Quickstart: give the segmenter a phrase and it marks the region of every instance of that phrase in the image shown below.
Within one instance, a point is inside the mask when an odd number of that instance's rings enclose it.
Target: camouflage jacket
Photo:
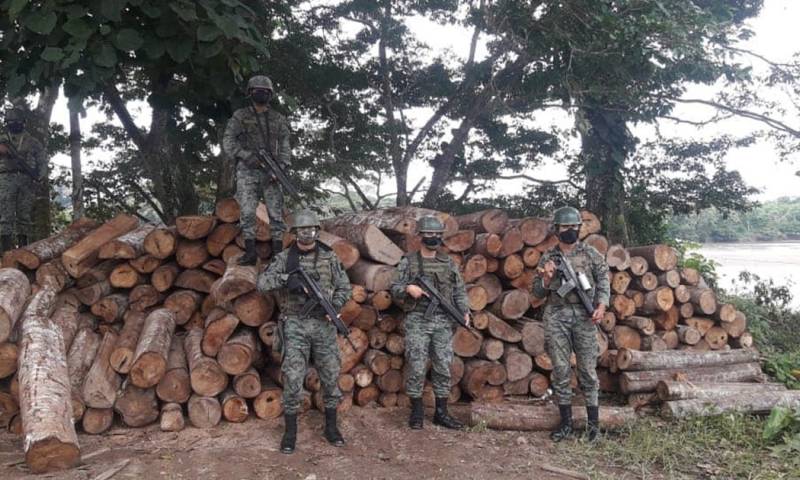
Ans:
[[[270,108],[264,113],[257,113],[251,105],[235,111],[228,123],[223,138],[223,150],[229,158],[236,160],[246,159],[261,149],[266,149],[271,152],[273,157],[286,168],[290,162],[290,145],[288,124],[284,116]]]
[[[416,300],[406,293],[406,288],[419,274],[419,260],[422,259],[422,267],[427,277],[432,279],[436,287],[445,298],[450,298],[454,306],[464,313],[470,311],[464,282],[458,268],[448,255],[438,252],[434,258],[424,258],[418,251],[404,256],[398,265],[391,286],[391,292],[393,299],[403,306],[404,310],[412,312],[424,313],[431,301],[424,296]],[[440,308],[439,313],[444,313]]]
[[[308,253],[299,253],[299,264],[307,273],[318,281],[322,290],[331,303],[335,310],[339,311],[346,302],[351,298],[352,292],[351,285],[343,267],[335,253],[325,247],[320,247],[318,242],[316,249]],[[291,293],[285,288],[289,275],[287,271],[290,251],[297,247],[293,245],[275,256],[267,269],[263,270],[257,278],[257,287],[260,292],[264,293],[276,291],[276,298],[283,315],[299,315],[310,299],[306,294]],[[315,316],[321,316],[322,309],[318,307],[312,311]]]
[[[565,255],[577,275],[582,271],[592,283],[592,288],[588,293],[589,298],[593,299],[593,305],[603,304],[609,306],[610,294],[609,267],[604,258],[596,249],[589,245],[579,242],[571,253]],[[570,293],[563,298],[556,293],[562,284],[562,278],[557,272],[548,286],[544,287],[541,276],[535,276],[533,284],[533,294],[538,298],[547,298],[549,305],[577,304],[581,302],[575,293]],[[554,256],[555,250],[560,247],[557,246],[542,255],[538,267],[543,268],[544,264]]]
[[[11,144],[21,158],[20,159],[36,176],[37,180],[45,176],[47,172],[44,149],[41,143],[27,132],[15,135],[9,134],[0,134],[0,141],[5,141]],[[19,172],[25,173],[18,165],[16,160],[9,155],[2,155],[0,158],[0,173]]]

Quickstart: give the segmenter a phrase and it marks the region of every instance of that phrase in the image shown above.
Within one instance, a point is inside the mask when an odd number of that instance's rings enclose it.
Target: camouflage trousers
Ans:
[[[283,218],[284,197],[280,185],[277,181],[270,179],[266,172],[260,169],[250,169],[240,161],[237,166],[236,197],[241,209],[240,224],[245,239],[256,239],[256,209],[259,202],[262,198],[267,208],[270,224],[272,239],[282,240],[286,227]]]
[[[412,312],[405,317],[405,358],[407,367],[406,390],[407,395],[412,398],[420,398],[422,394],[428,359],[431,359],[431,379],[434,393],[437,398],[445,398],[449,396],[451,388],[451,375],[450,368],[453,357],[453,349],[452,345],[453,329],[452,320],[442,315],[435,315],[432,319],[427,319],[420,313]]]
[[[324,404],[326,408],[334,408],[338,405],[342,395],[338,386],[338,379],[340,371],[340,359],[335,327],[330,321],[308,317],[291,316],[285,319],[282,326],[283,336],[283,360],[281,369],[283,378],[283,405],[285,414],[296,414],[302,401],[302,391],[309,361],[311,357],[319,377],[323,393]]]
[[[579,305],[566,305],[562,306],[548,306],[545,311],[545,341],[547,352],[551,359],[553,366],[551,378],[553,388],[561,405],[571,404],[572,395],[570,358],[573,351],[576,355],[579,385],[585,397],[587,405],[594,406],[598,405],[598,397],[599,383],[596,371],[597,358],[599,350],[596,334],[596,327]]]
[[[0,178],[0,235],[32,235],[32,215],[35,193],[33,182],[30,177],[23,173],[1,173]]]

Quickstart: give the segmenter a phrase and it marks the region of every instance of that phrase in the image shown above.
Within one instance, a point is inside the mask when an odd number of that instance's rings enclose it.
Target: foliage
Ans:
[[[596,478],[623,479],[646,478],[739,478],[758,479],[797,478],[800,474],[800,455],[775,455],[771,449],[771,442],[763,438],[763,432],[766,422],[763,418],[739,414],[727,414],[713,417],[699,417],[666,422],[650,417],[640,419],[616,432],[610,433],[597,444],[590,444],[582,442],[564,442],[557,444],[556,453],[569,457],[574,466]],[[594,470],[598,464],[616,468],[612,476]]]
[[[684,267],[693,268],[699,272],[706,281],[712,288],[716,288],[719,278],[716,268],[719,264],[715,261],[704,256],[693,250],[698,250],[701,246],[700,244],[676,239],[666,242],[675,249],[678,255],[678,267]]]
[[[781,406],[775,406],[771,412],[765,424],[762,437],[765,441],[777,443],[771,449],[775,455],[784,457],[797,456],[800,451],[800,407],[793,410],[787,407]]]

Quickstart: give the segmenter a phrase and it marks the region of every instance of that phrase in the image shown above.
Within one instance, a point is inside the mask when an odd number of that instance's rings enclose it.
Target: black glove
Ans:
[[[291,293],[300,294],[304,294],[305,292],[304,284],[301,277],[299,273],[294,273],[289,276],[287,283],[287,290]]]

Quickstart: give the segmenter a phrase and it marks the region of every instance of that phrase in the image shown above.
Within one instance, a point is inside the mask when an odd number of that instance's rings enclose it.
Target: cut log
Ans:
[[[473,252],[471,253],[483,255],[485,257],[495,257],[499,255],[502,248],[502,239],[499,234],[489,233],[477,234],[471,250]]]
[[[477,336],[468,330],[460,326],[458,326],[453,337],[453,350],[455,354],[464,357],[473,357],[479,352],[483,339],[481,335]]]
[[[257,370],[252,367],[243,373],[235,376],[232,383],[235,393],[244,398],[251,399],[257,397],[261,390],[261,378]]]
[[[367,333],[369,340],[370,348],[375,349],[381,349],[385,346],[388,336],[388,334],[376,327],[368,331]]]
[[[257,417],[263,419],[274,419],[280,417],[283,412],[282,397],[282,392],[280,388],[270,381],[265,379],[262,384],[260,393],[253,401],[253,409]]]
[[[227,246],[240,234],[240,230],[239,226],[228,223],[223,223],[219,225],[211,232],[206,240],[206,247],[210,255],[214,257],[219,257]]]
[[[391,393],[398,393],[403,387],[403,374],[398,370],[391,369],[379,376],[375,380],[375,384],[381,391]]]
[[[361,256],[356,245],[347,240],[327,231],[323,230],[319,232],[318,241],[332,249],[345,268],[347,269],[353,266]],[[380,230],[373,226],[369,226],[383,236],[387,241],[391,242]],[[399,249],[396,245],[392,244],[395,248]],[[402,250],[400,254],[402,257]]]
[[[728,342],[728,335],[726,331],[722,328],[718,326],[714,326],[708,330],[704,336],[704,338],[709,345],[712,350],[719,350],[727,346]]]
[[[82,418],[82,428],[86,433],[95,435],[103,433],[112,427],[114,416],[114,410],[110,408],[106,409],[98,409],[88,408]]]
[[[630,316],[619,321],[620,324],[628,326],[637,330],[644,335],[653,335],[655,331],[655,325],[653,321],[649,317],[635,316]]]
[[[615,244],[609,246],[605,256],[609,267],[622,271],[628,269],[630,265],[630,257],[629,252],[621,245]]]
[[[358,317],[353,320],[352,325],[354,327],[362,330],[367,331],[375,326],[377,322],[378,314],[375,308],[371,306],[363,306],[360,311]]]
[[[579,234],[579,238],[583,239],[589,235],[600,232],[602,225],[598,217],[593,213],[587,210],[583,210],[579,213],[581,213],[582,223]]]
[[[766,414],[777,406],[795,409],[800,405],[800,392],[792,391],[762,391],[764,392],[742,393],[737,395],[713,399],[698,399],[678,400],[665,403],[661,414],[667,418],[685,418],[689,417],[718,415],[726,413]]]
[[[698,383],[679,381],[665,380],[658,383],[656,390],[657,395],[661,401],[668,401],[694,399],[701,399],[711,401],[726,397],[736,397],[742,394],[750,394],[762,392],[783,392],[787,391],[786,386],[779,383]]]
[[[191,392],[191,382],[184,347],[184,336],[175,334],[172,338],[167,361],[166,371],[156,387],[156,394],[161,401],[168,402],[184,403],[189,399]]]
[[[214,359],[203,354],[201,344],[203,337],[203,331],[199,329],[193,329],[185,336],[184,346],[190,373],[190,379],[192,390],[200,395],[210,396],[214,396],[224,391],[228,383],[228,377],[218,364]]]
[[[247,419],[249,412],[248,404],[245,399],[237,394],[233,390],[229,389],[221,394],[220,399],[223,419],[233,423],[239,423],[243,422]]]
[[[85,327],[94,329],[95,325],[82,325],[82,319],[87,317],[81,316],[78,311],[80,304],[79,300],[73,295],[64,293],[57,297],[55,311],[50,319],[61,330],[64,341],[65,349],[68,351],[71,347],[74,338],[79,329]]]
[[[683,323],[688,326],[690,326],[698,330],[701,335],[705,336],[708,331],[713,327],[714,327],[715,323],[712,319],[703,317],[692,317],[685,319]]]
[[[655,391],[659,381],[666,380],[673,380],[677,378],[695,383],[700,382],[745,382],[762,380],[764,376],[758,363],[739,363],[720,366],[710,366],[686,368],[674,368],[657,370],[637,371],[625,371],[620,374],[620,388],[623,393],[648,392]],[[643,352],[650,354],[663,354],[672,352]]]
[[[82,304],[89,306],[97,302],[104,297],[110,294],[112,290],[112,288],[108,280],[104,280],[84,288],[75,291],[75,295]]]
[[[503,233],[501,237],[501,248],[497,255],[498,258],[503,258],[520,251],[524,247],[524,243],[522,235],[519,229],[515,227],[508,227]]]
[[[129,375],[130,382],[141,388],[147,388],[154,387],[163,377],[166,371],[168,354],[170,349],[171,341],[175,328],[175,315],[164,307],[154,310],[147,315],[138,343]]]
[[[340,390],[345,393],[352,392],[354,389],[355,384],[354,377],[350,374],[343,374],[338,377],[337,384]]]
[[[114,323],[122,319],[127,309],[129,300],[126,294],[119,293],[109,295],[103,298],[91,306],[91,313],[108,323]]]
[[[654,273],[650,272],[646,272],[642,275],[634,278],[631,284],[631,288],[641,291],[645,292],[654,290],[658,285],[658,277]]]
[[[82,397],[86,406],[94,408],[112,408],[116,399],[118,390],[122,382],[121,377],[112,367],[110,363],[110,357],[119,336],[112,329],[105,332],[92,365],[84,381],[82,389]]]
[[[623,272],[615,272],[612,277],[611,286],[612,291],[618,294],[624,294],[631,282],[631,276],[627,272],[621,271]]]
[[[460,230],[444,237],[443,244],[449,251],[459,253],[468,251],[474,243],[476,234],[471,230]]]
[[[366,224],[373,225],[384,231],[399,234],[416,234],[416,219],[412,217],[410,212],[404,209],[398,208],[383,209],[349,213],[330,219],[322,220],[326,226],[331,224],[349,226],[361,225]]]
[[[74,280],[64,268],[60,258],[57,258],[41,265],[36,271],[35,280],[38,285],[44,286],[48,286],[59,292],[74,284]]]
[[[397,265],[402,257],[403,251],[386,236],[377,226],[369,224],[355,225],[340,224],[335,219],[323,221],[323,229],[332,235],[331,242],[335,244],[337,240],[344,240],[357,248],[361,257],[379,263],[390,265]],[[357,254],[355,259],[347,268],[351,268],[359,258]]]
[[[625,295],[612,295],[611,301],[611,305],[617,317],[617,321],[632,315],[636,312],[636,303]]]
[[[362,388],[357,389],[354,394],[353,399],[354,403],[359,406],[363,407],[368,405],[376,401],[379,397],[381,393],[380,389],[375,385],[369,385]],[[393,393],[397,392],[390,392]]]
[[[698,343],[701,339],[702,335],[696,328],[684,325],[677,325],[677,331],[678,337],[681,343],[688,345],[694,345]]]
[[[176,260],[179,266],[187,269],[200,268],[209,258],[209,254],[204,241],[200,240],[190,240],[180,239],[177,248],[175,255]]]
[[[641,336],[637,330],[623,325],[617,325],[609,336],[609,346],[617,350],[625,348],[635,350],[641,350]]]
[[[467,285],[466,288],[468,304],[470,311],[479,311],[484,309],[488,302],[488,295],[485,289],[479,285]]]
[[[555,405],[496,404],[484,404],[475,402],[470,405],[470,425],[484,425],[488,428],[496,430],[533,431],[551,431],[557,428],[560,422],[560,417],[558,409]],[[599,418],[601,429],[613,429],[622,427],[636,420],[637,416],[633,408],[629,407],[602,407]],[[575,423],[575,427],[580,428],[586,424],[586,409],[582,407],[573,407],[572,417]]]
[[[142,285],[138,285],[131,290],[129,296],[129,309],[133,311],[143,312],[159,303],[163,300],[163,296],[150,284],[144,284]]]
[[[625,296],[632,300],[635,308],[640,308],[644,303],[644,293],[640,291],[634,290],[629,290],[625,292]]]
[[[372,349],[367,351],[363,358],[364,365],[370,369],[374,374],[379,376],[385,374],[390,368],[390,359],[387,354],[379,350]]]
[[[77,421],[82,417],[85,411],[85,406],[81,394],[81,388],[88,372],[92,365],[101,341],[100,336],[88,328],[83,328],[76,335],[71,347],[67,355],[67,364],[69,377],[71,388],[71,395],[73,419]]]
[[[208,396],[204,396],[193,394],[187,404],[187,410],[189,419],[193,426],[200,428],[211,428],[217,425],[220,421],[222,417],[222,408],[219,401],[214,397]]]
[[[710,288],[696,287],[690,287],[689,289],[691,302],[694,306],[696,310],[705,315],[711,315],[715,313],[717,308],[716,297],[714,293]]]
[[[164,299],[163,307],[173,313],[176,325],[182,325],[186,324],[194,313],[200,308],[203,298],[202,294],[192,290],[176,290]]]
[[[700,282],[701,277],[698,271],[693,268],[685,267],[679,270],[682,284],[690,286],[698,286]]]
[[[215,215],[220,221],[228,223],[233,223],[238,221],[240,216],[240,208],[238,203],[235,198],[225,198],[217,201],[215,208]]]
[[[603,318],[599,323],[600,328],[607,333],[611,332],[616,325],[616,316],[614,312],[606,311]]]
[[[675,330],[668,330],[666,331],[657,331],[655,335],[662,339],[666,345],[668,350],[673,350],[677,348],[680,342],[677,331]]]
[[[224,310],[216,309],[212,313],[207,316],[205,320],[205,329],[202,342],[202,350],[204,354],[210,357],[216,357],[221,347],[233,333],[239,324],[239,320],[235,315],[226,313]]]
[[[746,317],[744,313],[736,310],[733,321],[727,322],[720,325],[723,328],[730,338],[738,338],[746,331],[747,321]]]
[[[56,259],[65,251],[79,241],[98,226],[95,222],[84,217],[74,222],[57,234],[22,247],[4,252],[2,264],[3,268],[16,268],[20,266],[32,270],[36,270],[45,263]]]
[[[175,282],[175,287],[189,289],[204,293],[210,293],[213,284],[216,280],[218,276],[203,270],[191,269],[181,272]]]
[[[609,245],[608,239],[604,236],[600,234],[591,234],[586,237],[582,242],[592,247],[599,252],[602,256],[606,256],[608,251]]]
[[[479,358],[492,361],[499,360],[503,356],[504,350],[504,345],[502,341],[492,338],[485,338],[477,355],[475,355]]]
[[[277,332],[277,322],[269,321],[261,325],[258,330],[259,337],[265,346],[272,347],[275,336]]]
[[[675,301],[682,304],[686,303],[691,301],[691,296],[687,286],[683,285],[679,285],[673,289]]]
[[[21,271],[11,268],[2,268],[0,271],[0,343],[5,342],[9,337],[17,321],[21,315],[26,301],[31,293],[30,283],[27,277]]]
[[[649,266],[648,262],[644,257],[638,256],[630,256],[630,271],[633,275],[637,276],[641,276],[648,272]]]
[[[538,263],[541,257],[541,252],[532,247],[527,247],[521,252],[521,256],[524,266],[530,269],[535,269],[538,265]]]
[[[528,294],[525,290],[514,289],[512,290],[504,291],[492,306],[492,313],[501,318],[506,319],[517,319],[523,316],[530,306]]]
[[[177,229],[173,225],[172,227],[160,227],[155,229],[146,236],[143,245],[144,251],[148,254],[159,259],[165,259],[175,254],[178,242]]]
[[[499,269],[497,273],[502,277],[508,280],[512,280],[522,275],[525,266],[520,255],[512,254],[501,260]]]
[[[496,273],[499,268],[499,261],[497,258],[491,257],[487,257],[487,273]],[[401,398],[407,398],[405,397],[398,397],[398,401],[401,401]]]
[[[240,296],[235,300],[233,306],[235,315],[239,318],[242,324],[253,327],[257,327],[272,318],[274,312],[275,304],[272,296],[266,296],[255,290]]]
[[[181,269],[174,261],[160,266],[153,272],[150,280],[155,289],[159,292],[165,292],[171,288],[181,271]]]
[[[124,259],[128,260],[136,258],[144,254],[143,244],[146,236],[156,228],[151,224],[145,224],[102,245],[98,252],[99,259]]]
[[[109,358],[110,365],[117,372],[123,374],[129,373],[134,360],[136,349],[145,321],[146,316],[140,312],[129,312],[125,317],[125,322]]]
[[[113,269],[121,263],[119,260],[108,260],[101,262],[76,279],[75,286],[78,289],[82,289],[108,279]]]
[[[137,228],[139,223],[138,218],[125,214],[119,214],[114,218],[86,235],[78,242],[62,253],[62,264],[74,279],[79,277],[97,263],[99,250],[104,244]]]
[[[693,317],[695,312],[693,304],[689,303],[684,303],[679,306],[679,317],[684,319]]]
[[[217,356],[217,360],[223,370],[230,375],[237,375],[243,373],[249,369],[256,358],[258,345],[255,333],[251,330],[247,329],[241,329],[230,337],[220,348]]]
[[[391,266],[375,263],[360,258],[347,272],[351,282],[364,286],[367,290],[374,291],[389,290],[395,269]]]
[[[722,323],[726,323],[731,322],[735,319],[736,313],[736,309],[734,305],[730,304],[718,304],[716,312],[711,316],[716,320]]]
[[[376,292],[369,294],[368,303],[378,311],[382,311],[386,310],[391,307],[392,303],[392,298],[390,292],[386,290],[382,291]]]
[[[721,366],[744,363],[753,363],[759,361],[759,355],[756,351],[742,350],[718,351],[701,353],[680,351],[644,352],[626,349],[618,351],[617,360],[617,365],[620,370],[650,370]]]
[[[164,403],[161,409],[160,426],[161,431],[176,432],[183,430],[185,426],[185,420],[183,414],[182,406],[177,403]]]
[[[48,320],[53,309],[56,293],[54,289],[42,288],[31,299],[21,317],[21,331],[19,349],[19,406],[24,434],[25,461],[33,473],[43,473],[70,468],[77,464],[80,458],[78,442],[73,423],[73,414],[71,406],[71,387],[63,339],[60,329]]]
[[[464,375],[460,383],[461,388],[463,392],[475,400],[492,401],[497,401],[496,395],[497,389],[491,387],[502,385],[507,379],[507,374],[504,366],[499,363],[475,359],[465,362]],[[502,393],[502,386],[500,390]]]
[[[489,209],[455,217],[458,224],[458,228],[462,230],[472,230],[477,233],[502,233],[505,229],[509,220],[507,215],[503,210],[497,209]]]
[[[155,271],[161,264],[161,260],[157,258],[147,254],[145,254],[129,261],[130,265],[138,272],[141,274],[149,274]]]
[[[337,336],[337,343],[340,354],[340,373],[347,373],[362,360],[369,347],[369,341],[366,332],[357,328],[351,328],[349,338],[356,347],[355,351],[349,343],[341,336]]]
[[[512,345],[506,345],[502,358],[502,362],[505,367],[507,374],[507,381],[516,381],[525,378],[531,373],[533,366],[533,362],[531,356]]]
[[[489,313],[489,323],[486,331],[493,337],[508,343],[516,343],[522,341],[522,334],[516,330],[507,323],[493,315]]]
[[[675,269],[664,272],[657,274],[658,284],[662,286],[667,286],[674,289],[679,286],[681,281],[679,272]]]
[[[179,235],[190,240],[195,240],[207,237],[214,229],[216,225],[216,219],[212,216],[180,216],[176,218],[176,228]]]
[[[674,301],[674,297],[672,289],[669,287],[659,287],[654,290],[647,292],[644,297],[644,303],[637,310],[645,314],[654,314],[658,312],[665,312],[672,308]]]
[[[478,278],[474,283],[484,288],[487,293],[487,303],[495,303],[503,292],[501,283],[498,277],[491,273],[487,273]]]
[[[751,348],[753,344],[753,337],[749,332],[745,331],[737,338],[732,338],[731,341],[732,346],[736,348]]]
[[[664,272],[675,269],[677,262],[677,254],[673,248],[667,245],[660,244],[629,248],[629,251],[632,256],[640,256],[646,259],[650,268]]]
[[[488,318],[487,312],[483,311],[479,311],[477,312],[473,312],[472,316],[472,320],[471,324],[474,329],[481,330],[485,330],[488,326],[489,316]]]
[[[673,305],[671,308],[666,311],[655,313],[652,317],[653,322],[658,329],[663,330],[674,330],[678,323],[679,319],[679,313],[678,308]]]
[[[361,388],[365,387],[369,385],[373,382],[374,376],[374,372],[369,368],[365,365],[356,365],[350,372],[354,379],[355,386]]]
[[[534,321],[526,321],[522,327],[521,332],[521,343],[523,350],[532,356],[534,356],[545,353],[545,335],[544,326],[542,323]]]

